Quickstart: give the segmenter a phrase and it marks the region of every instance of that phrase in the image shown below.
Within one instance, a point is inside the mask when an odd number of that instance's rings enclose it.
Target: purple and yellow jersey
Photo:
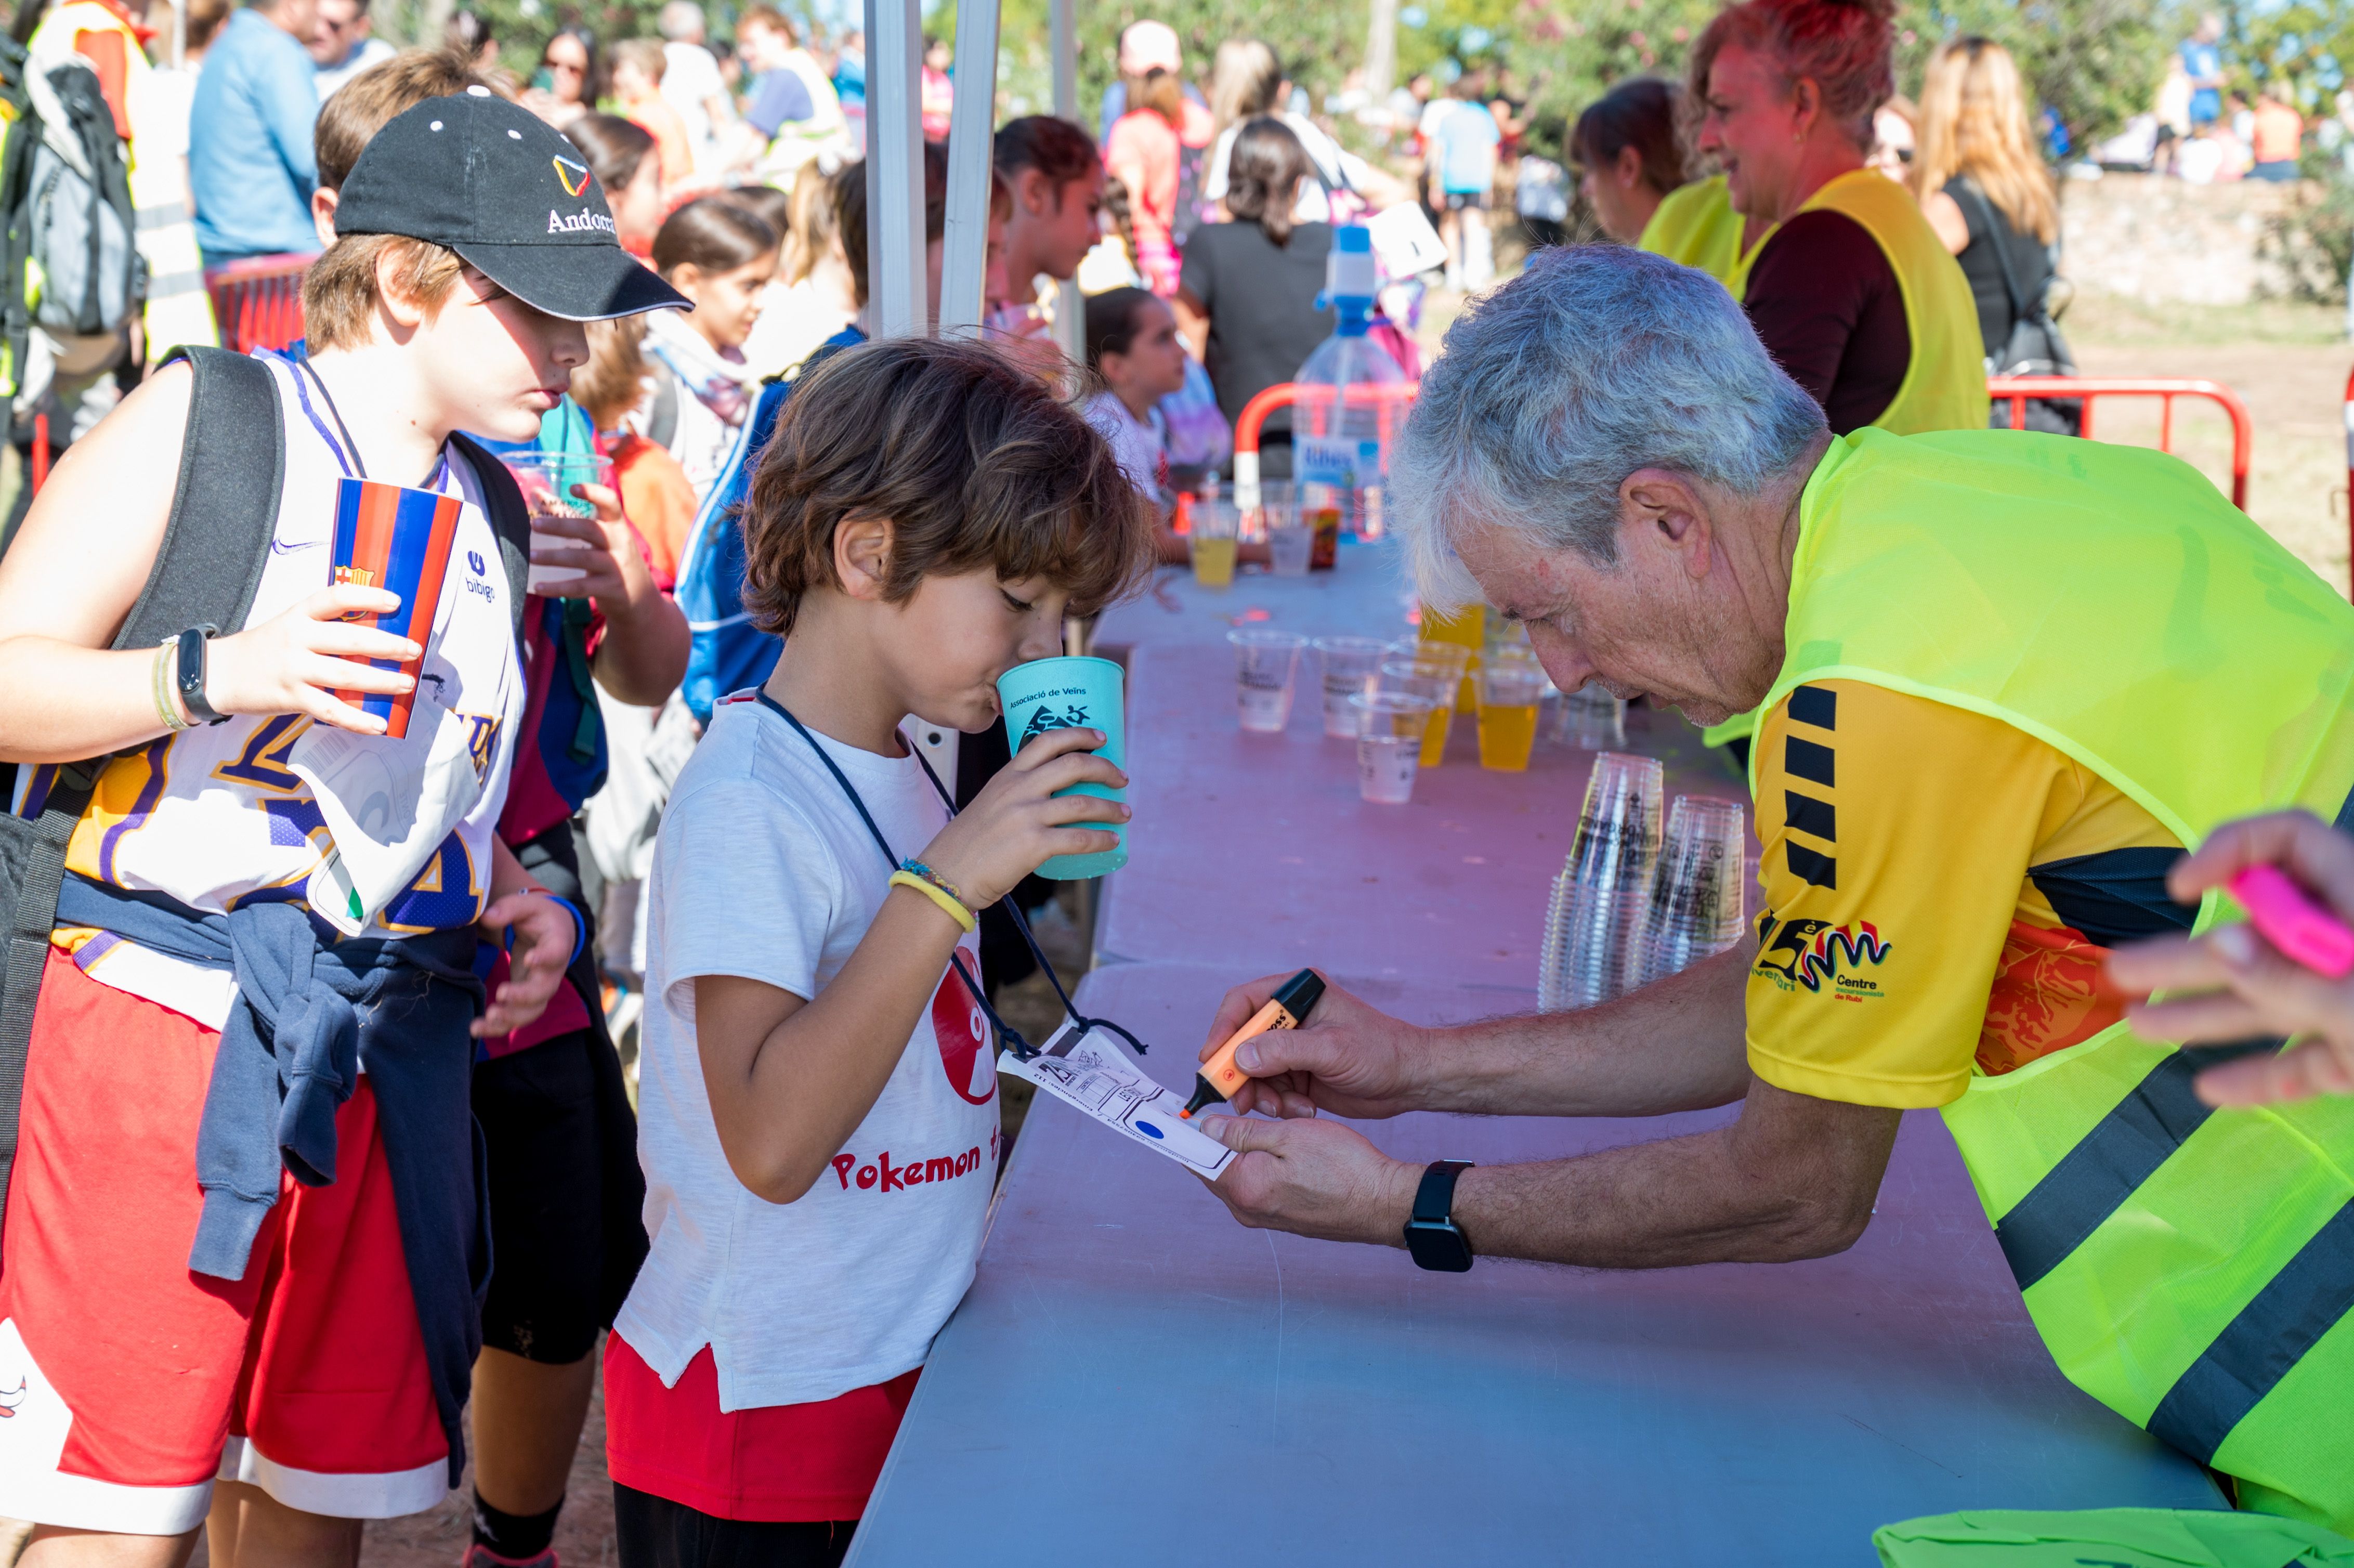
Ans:
[[[305,885],[332,843],[317,802],[289,760],[313,721],[303,715],[245,715],[163,736],[110,762],[67,850],[68,870],[115,887],[159,893],[196,911],[222,914],[256,899],[302,903]],[[525,700],[504,568],[474,475],[457,461],[446,479],[456,520],[419,679],[443,707],[470,721],[482,795],[419,875],[371,924],[366,935],[395,936],[471,924],[488,900],[494,826],[504,801],[514,742]],[[329,583],[341,469],[335,451],[305,416],[286,365],[273,361],[286,415],[284,480],[275,536],[246,625],[257,625],[281,615]],[[58,945],[73,948],[92,976],[213,1023],[227,1010],[227,978],[143,951],[108,937],[59,930]],[[35,816],[44,807],[56,768],[20,768],[15,810]]]

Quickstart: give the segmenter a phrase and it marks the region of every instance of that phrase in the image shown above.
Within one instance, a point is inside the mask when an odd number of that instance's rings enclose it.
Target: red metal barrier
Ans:
[[[1325,433],[1325,420],[1335,400],[1335,387],[1312,384],[1279,383],[1263,389],[1247,402],[1235,424],[1235,484],[1238,506],[1257,505],[1260,441],[1265,418],[1278,408],[1299,406],[1308,409],[1310,426],[1303,433],[1316,437]],[[1373,407],[1376,411],[1379,438],[1386,452],[1403,416],[1418,392],[1418,381],[1383,385],[1356,385],[1347,388],[1349,405]]]
[[[2204,379],[2110,379],[2078,377],[1989,377],[1988,394],[1997,404],[2009,403],[2011,429],[2024,429],[2026,402],[2038,398],[2082,401],[2081,437],[2093,439],[2094,401],[2105,397],[2156,397],[2161,399],[2159,450],[2171,451],[2174,400],[2182,397],[2204,397],[2222,407],[2232,426],[2232,501],[2244,512],[2253,441],[2253,423],[2244,404],[2234,391],[2222,384]]]
[[[302,298],[302,279],[313,258],[305,255],[276,255],[245,259],[206,271],[206,281],[224,346],[242,355],[257,348],[283,349],[304,334]]]

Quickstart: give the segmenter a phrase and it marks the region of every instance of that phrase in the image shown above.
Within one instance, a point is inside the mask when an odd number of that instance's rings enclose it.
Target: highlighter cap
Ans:
[[[1272,1000],[1288,1012],[1295,1023],[1304,1022],[1310,1011],[1320,998],[1325,989],[1325,981],[1311,969],[1303,969],[1290,979],[1274,993]]]

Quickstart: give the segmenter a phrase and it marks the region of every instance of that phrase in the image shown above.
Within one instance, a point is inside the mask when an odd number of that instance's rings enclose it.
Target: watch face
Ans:
[[[1465,1238],[1451,1222],[1409,1222],[1405,1229],[1408,1250],[1415,1263],[1426,1271],[1468,1272],[1472,1266],[1472,1254]]]

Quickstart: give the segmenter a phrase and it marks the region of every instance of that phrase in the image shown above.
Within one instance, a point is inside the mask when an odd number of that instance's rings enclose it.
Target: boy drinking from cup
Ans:
[[[277,503],[250,610],[238,628],[192,627],[160,648],[110,648],[160,555],[197,395],[187,368],[159,372],[59,464],[0,571],[0,759],[20,763],[16,813],[40,815],[72,760],[111,755],[72,837],[33,1024],[0,1263],[0,1388],[23,1391],[0,1430],[0,1512],[39,1521],[26,1563],[177,1563],[210,1508],[212,1561],[225,1568],[355,1563],[362,1521],[438,1505],[457,1476],[485,1258],[468,1091],[474,1042],[526,1026],[546,1007],[580,937],[575,916],[535,886],[496,836],[525,699],[508,556],[520,502],[505,471],[458,432],[528,440],[587,352],[580,323],[678,304],[677,296],[619,249],[601,193],[567,172],[567,144],[532,116],[493,97],[435,98],[392,121],[367,146],[341,192],[336,240],[305,280],[308,360],[211,366],[207,376],[266,376],[280,425],[270,442],[204,455]],[[424,493],[437,529],[454,502],[434,618],[405,637],[360,621],[400,610],[398,596],[355,575],[333,584],[338,493],[346,480]],[[471,966],[477,939],[509,948],[514,972],[487,996]],[[405,739],[360,705],[368,695],[408,701]],[[408,810],[409,834],[394,844],[369,829]]]
[[[1052,856],[1110,850],[1125,806],[1059,790],[1082,782],[1124,786],[1092,728],[1039,735],[954,818],[899,726],[907,718],[977,732],[998,719],[997,678],[1017,663],[1058,654],[1064,616],[1095,612],[1149,560],[1148,520],[1105,441],[1038,381],[977,343],[898,339],[846,349],[804,375],[759,460],[744,515],[748,609],[785,645],[765,685],[725,698],[674,787],[654,853],[640,1113],[652,1246],[605,1351],[609,1456],[623,1564],[832,1563],[845,1552],[931,1340],[971,1279],[999,1148],[994,1056],[980,1001],[974,916]]]

